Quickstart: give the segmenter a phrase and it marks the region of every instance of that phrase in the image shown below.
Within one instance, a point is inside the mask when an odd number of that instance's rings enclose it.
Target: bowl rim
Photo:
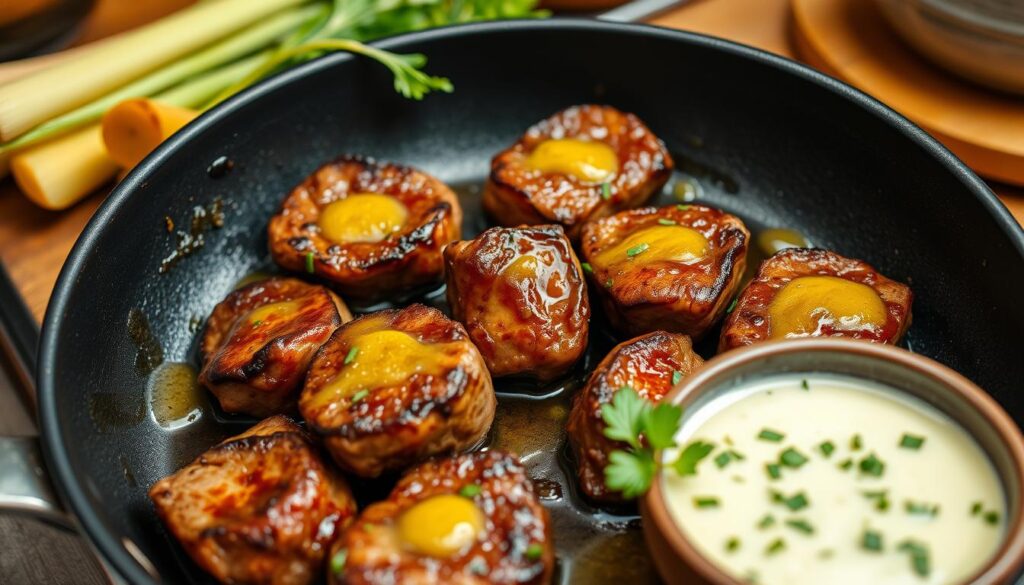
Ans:
[[[932,359],[895,346],[842,338],[803,338],[769,341],[732,350],[714,357],[690,377],[674,388],[662,399],[667,403],[677,403],[686,398],[695,397],[714,388],[736,368],[750,363],[792,353],[845,353],[897,365],[928,377],[962,399],[988,423],[1008,450],[1018,486],[1024,486],[1024,437],[1009,415],[988,393],[956,371]],[[655,473],[650,490],[641,498],[640,507],[646,537],[652,531],[665,542],[677,561],[686,565],[707,582],[719,585],[743,585],[741,581],[727,573],[699,551],[672,518],[667,506],[661,480],[663,471]],[[966,583],[1007,583],[1024,565],[1024,505],[1018,503],[1012,517],[1007,522],[1003,542],[987,564],[976,571]],[[1000,474],[1005,486],[1007,476]],[[1018,502],[1024,497],[1021,492]]]
[[[155,583],[159,582],[121,542],[121,534],[108,527],[92,504],[80,479],[76,474],[66,446],[68,439],[60,424],[60,404],[57,387],[58,349],[68,333],[62,317],[76,298],[76,284],[107,225],[113,222],[160,166],[183,152],[192,140],[253,104],[304,78],[356,60],[349,53],[331,53],[268,78],[232,96],[187,124],[132,169],[97,209],[72,248],[55,283],[41,331],[36,380],[40,434],[45,460],[56,490],[89,541],[120,576],[132,583]],[[418,43],[495,33],[554,31],[562,33],[587,32],[662,39],[724,52],[791,75],[849,102],[915,145],[961,185],[965,193],[986,212],[1010,240],[1010,246],[1017,255],[1024,257],[1024,229],[981,179],[944,146],[906,118],[874,98],[820,71],[767,51],[708,35],[642,24],[628,24],[578,18],[563,18],[547,20],[530,19],[480,22],[435,28],[399,35],[371,43],[374,47],[399,51]]]

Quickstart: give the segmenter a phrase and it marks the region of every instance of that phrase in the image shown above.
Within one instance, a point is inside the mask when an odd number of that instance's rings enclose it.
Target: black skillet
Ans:
[[[413,34],[380,43],[386,49],[429,54],[429,71],[451,77],[457,91],[412,103],[397,96],[382,66],[336,54],[282,74],[216,108],[173,137],[124,180],[95,215],[69,257],[50,303],[39,353],[38,394],[44,449],[56,486],[94,544],[114,568],[132,583],[208,582],[161,527],[146,496],[146,488],[228,434],[238,432],[252,421],[225,417],[206,405],[197,421],[171,433],[157,426],[149,412],[146,374],[160,361],[194,361],[194,320],[203,318],[241,277],[269,267],[264,226],[286,192],[319,164],[344,151],[414,164],[462,190],[468,236],[486,226],[476,201],[491,156],[535,121],[571,104],[601,101],[638,114],[668,145],[682,169],[658,201],[674,201],[676,193],[697,192],[698,200],[739,214],[756,232],[766,227],[795,228],[815,244],[871,262],[884,274],[912,285],[916,298],[908,346],[957,369],[991,392],[1020,424],[1024,419],[1024,349],[1019,339],[1024,327],[1024,233],[984,184],[945,149],[900,116],[853,89],[792,62],[728,42],[682,32],[588,21],[536,21],[473,25]],[[582,503],[573,490],[560,419],[585,370],[567,380],[545,387],[504,383],[492,443],[519,450],[540,484],[555,519],[560,578],[566,582],[642,582],[654,578],[631,511],[597,511]],[[224,201],[224,227],[199,226],[205,245],[162,274],[161,263],[176,247],[176,236],[165,231],[165,216],[186,227],[195,207],[210,206],[217,198]],[[587,366],[612,342],[598,325]],[[362,497],[383,497],[387,485],[361,486]],[[218,157],[228,157],[234,168],[208,168]],[[548,396],[527,401],[520,393]]]

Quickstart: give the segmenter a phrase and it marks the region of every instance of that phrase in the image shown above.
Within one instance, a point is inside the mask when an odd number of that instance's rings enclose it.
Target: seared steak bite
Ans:
[[[343,301],[322,286],[311,285],[292,278],[271,278],[249,284],[232,292],[215,307],[205,326],[200,344],[201,371],[198,380],[215,395],[225,412],[249,414],[258,417],[293,411],[308,366],[314,354],[342,323],[352,318]]]
[[[329,563],[332,583],[338,585],[405,584],[500,585],[550,583],[555,554],[549,517],[536,495],[530,478],[515,456],[498,451],[486,451],[431,461],[409,471],[398,483],[387,499],[370,505],[333,546]]]
[[[657,330],[682,333],[699,340],[723,314],[739,286],[744,271],[749,232],[739,218],[719,210],[699,205],[671,205],[659,208],[650,207],[622,212],[610,217],[590,222],[584,226],[580,244],[583,258],[592,268],[590,282],[601,299],[610,322],[621,335],[631,336]]]
[[[587,348],[590,310],[581,266],[560,226],[545,226],[489,229],[473,240],[456,242],[445,248],[446,273],[448,301],[454,317],[464,324],[472,340],[480,350],[493,377],[523,373],[545,381],[556,378],[574,365]]]
[[[670,389],[703,364],[703,360],[693,351],[690,338],[684,335],[656,331],[619,344],[596,367],[583,390],[576,395],[568,421],[568,435],[576,460],[580,487],[584,494],[596,502],[615,503],[622,501],[621,493],[609,490],[605,484],[604,471],[612,450],[626,448],[627,444],[607,438],[604,434],[606,426],[601,413],[602,406],[611,403],[614,393],[624,387],[633,388],[639,396],[653,403],[659,402]]]
[[[316,275],[348,298],[370,300],[402,298],[419,289],[441,283],[443,267],[440,252],[447,243],[459,238],[462,212],[455,194],[438,179],[413,168],[355,156],[344,156],[320,167],[286,197],[279,211],[268,223],[269,249],[275,261],[288,270]]]
[[[416,304],[401,310],[387,310],[363,316],[338,329],[312,362],[299,404],[300,411],[314,432],[320,434],[333,458],[343,469],[370,478],[390,470],[399,470],[430,456],[466,450],[479,442],[490,427],[495,412],[496,400],[490,377],[477,348],[473,345],[462,326],[436,309]]]
[[[159,516],[195,562],[220,582],[230,584],[302,585],[313,583],[322,573],[325,555],[332,541],[352,521],[356,511],[355,503],[344,479],[323,464],[305,432],[283,415],[264,420],[245,432],[213,447],[184,468],[154,484],[149,493]]]
[[[719,347],[721,351],[770,339],[815,336],[844,337],[891,344],[897,343],[911,323],[912,290],[907,286],[885,277],[865,262],[820,249],[791,248],[780,251],[762,262],[755,277],[742,292],[723,327]]]
[[[665,184],[671,174],[673,162],[663,143],[633,114],[625,113],[609,106],[581,105],[568,108],[533,126],[510,147],[494,156],[483,198],[483,207],[495,222],[507,226],[560,223],[574,241],[578,235],[580,226],[586,221],[640,205]]]

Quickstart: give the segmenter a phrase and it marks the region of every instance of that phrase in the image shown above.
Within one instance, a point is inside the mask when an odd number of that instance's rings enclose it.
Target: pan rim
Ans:
[[[58,416],[55,373],[58,342],[63,336],[63,317],[74,296],[72,292],[83,266],[104,230],[152,173],[196,137],[246,107],[296,81],[354,59],[350,54],[333,53],[285,71],[235,95],[198,118],[166,141],[137,166],[113,190],[99,207],[75,243],[59,274],[45,314],[38,351],[38,368],[36,379],[40,436],[49,473],[60,496],[92,545],[117,574],[132,583],[154,584],[158,583],[122,545],[118,536],[107,529],[88,499],[72,468]],[[614,33],[642,38],[655,38],[722,51],[795,76],[841,97],[878,118],[911,141],[958,179],[982,206],[1010,239],[1019,256],[1024,257],[1024,230],[984,182],[949,150],[906,118],[870,96],[836,79],[800,63],[753,47],[711,36],[642,24],[615,23],[589,19],[558,18],[547,20],[515,20],[462,24],[409,33],[374,42],[374,46],[391,50],[401,50],[409,44],[503,32],[548,31]]]

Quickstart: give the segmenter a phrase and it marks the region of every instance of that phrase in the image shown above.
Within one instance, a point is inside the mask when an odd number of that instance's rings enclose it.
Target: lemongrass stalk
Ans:
[[[160,66],[197,50],[225,36],[262,20],[283,9],[303,4],[309,0],[211,0],[198,3],[145,26],[92,44],[73,57],[0,87],[0,141],[7,142],[49,119],[89,102]]]
[[[45,208],[53,210],[65,209],[83,198],[114,177],[119,167],[107,156],[102,140],[100,128],[98,124],[80,130],[41,145],[34,146],[17,153],[12,157],[10,163],[13,176],[20,189],[33,202]]]
[[[110,108],[127,99],[151,96],[195,75],[263,48],[280,39],[301,24],[324,15],[327,7],[323,5],[315,5],[275,15],[266,21],[141,78],[117,90],[78,108],[41,124],[12,141],[0,145],[0,152],[16,150],[40,142],[57,135],[96,121]]]
[[[257,54],[213,70],[158,94],[153,98],[162,102],[181,107],[200,109],[212,99],[241,78],[245,77],[262,65],[274,50],[265,50]]]

